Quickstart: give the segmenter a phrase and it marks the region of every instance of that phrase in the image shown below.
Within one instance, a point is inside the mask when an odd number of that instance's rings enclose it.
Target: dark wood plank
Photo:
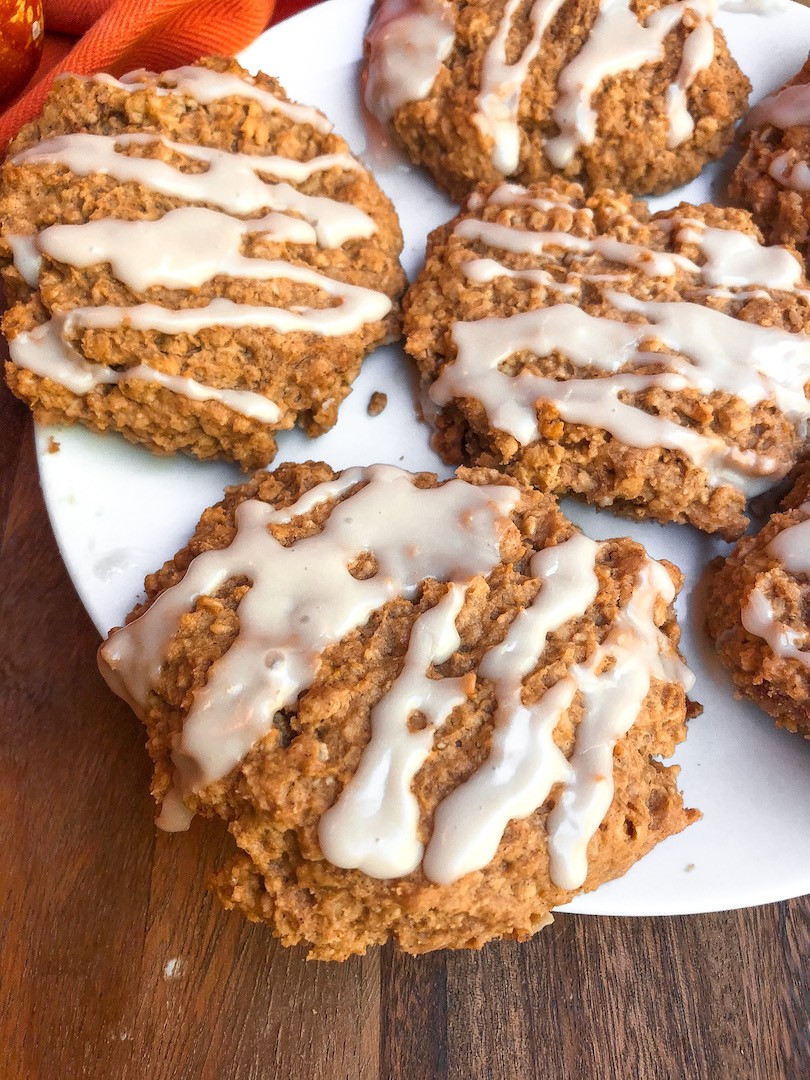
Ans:
[[[442,952],[416,957],[397,954],[390,945],[383,950],[381,964],[381,991],[380,1076],[392,1080],[440,1080],[448,1075],[448,1048],[447,1027],[450,1004],[447,998],[447,966],[449,954]]]
[[[0,816],[0,920],[4,930],[0,1007],[0,1043],[8,1057],[9,1077],[74,1076],[96,1055],[104,1054],[110,1069],[121,1071],[127,1056],[118,1039],[122,1015],[133,991],[128,963],[141,954],[152,842],[147,830],[131,826],[146,811],[148,774],[142,751],[143,736],[130,716],[109,704],[92,661],[99,639],[68,583],[39,498],[32,443],[29,437],[23,447],[7,521],[0,570],[0,712],[2,728],[0,772],[4,794]]]

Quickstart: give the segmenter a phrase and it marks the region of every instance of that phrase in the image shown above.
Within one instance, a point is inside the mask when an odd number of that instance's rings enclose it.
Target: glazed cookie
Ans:
[[[502,468],[528,486],[555,493],[570,493],[634,517],[686,523],[734,539],[744,531],[746,498],[770,488],[793,468],[804,441],[810,403],[805,391],[810,378],[810,303],[803,268],[794,250],[764,246],[747,212],[684,204],[652,217],[645,204],[604,190],[587,199],[579,186],[557,182],[525,189],[509,184],[475,193],[459,216],[430,236],[425,269],[405,298],[406,349],[417,362],[424,389],[424,411],[438,428],[434,444],[446,461]]]
[[[730,197],[752,211],[754,219],[770,243],[794,243],[807,257],[810,253],[810,94],[810,60],[789,83],[754,107],[743,124],[743,156],[734,173],[729,189]]]
[[[525,489],[492,471],[470,470],[445,483],[387,466],[334,471],[311,462],[258,474],[204,514],[189,545],[146,582],[147,599],[100,649],[100,667],[110,686],[140,712],[148,731],[160,825],[184,829],[193,813],[225,818],[239,850],[214,883],[222,902],[268,924],[285,945],[307,944],[316,959],[342,959],[392,937],[408,952],[481,945],[491,938],[526,938],[551,920],[551,907],[622,874],[657,843],[696,820],[676,789],[677,769],[660,764],[685,736],[687,718],[699,711],[685,696],[694,680],[681,659],[672,602],[682,578],[673,566],[652,561],[632,539],[591,542],[564,517],[551,497]]]
[[[601,0],[393,0],[381,0],[366,39],[365,101],[372,114],[391,127],[413,161],[425,167],[458,202],[480,182],[490,183],[506,177],[528,185],[558,173],[594,188],[608,186],[640,194],[665,192],[694,178],[708,162],[720,157],[732,140],[734,124],[745,108],[750,85],[730,55],[722,32],[712,25],[716,0]]]
[[[723,662],[731,671],[735,687],[771,715],[778,725],[810,737],[810,465],[804,465],[780,512],[774,515],[757,536],[742,538],[730,555],[713,569],[707,605],[707,627]]]
[[[189,452],[201,458],[225,457],[254,468],[275,456],[274,433],[299,423],[311,437],[331,427],[367,352],[398,331],[397,302],[405,281],[398,259],[402,237],[392,205],[320,111],[291,103],[273,78],[250,75],[232,60],[213,59],[158,75],[140,71],[119,80],[106,76],[61,78],[48,97],[41,117],[16,138],[0,179],[0,251],[10,309],[2,322],[12,357],[5,370],[10,387],[45,423],[81,423],[97,431],[116,431],[158,453]]]

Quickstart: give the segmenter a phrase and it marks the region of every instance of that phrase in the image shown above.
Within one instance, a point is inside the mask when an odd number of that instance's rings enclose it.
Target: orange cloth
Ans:
[[[44,19],[47,33],[42,62],[28,86],[0,116],[0,157],[21,126],[37,115],[55,74],[66,71],[88,75],[102,70],[117,75],[142,66],[159,71],[212,54],[232,54],[245,47],[265,29],[273,14],[276,0],[45,0]],[[282,17],[309,5],[313,0],[279,0],[279,13]],[[82,35],[78,42],[64,35]]]

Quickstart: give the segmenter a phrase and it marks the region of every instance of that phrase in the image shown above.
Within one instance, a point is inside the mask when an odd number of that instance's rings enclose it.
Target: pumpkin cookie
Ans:
[[[421,373],[426,413],[436,426],[435,446],[448,462],[497,467],[544,491],[575,494],[633,517],[686,523],[734,539],[744,531],[746,498],[772,487],[792,469],[803,445],[810,408],[810,304],[803,267],[794,249],[764,246],[748,212],[685,204],[652,216],[644,203],[605,190],[587,198],[580,187],[559,181],[526,189],[508,184],[475,192],[459,216],[430,236],[425,268],[405,299],[406,347]]]
[[[398,258],[402,242],[397,217],[387,198],[320,111],[291,103],[273,78],[249,75],[232,60],[216,59],[157,75],[139,71],[122,79],[66,77],[56,83],[39,118],[16,138],[0,179],[0,252],[10,309],[2,322],[12,357],[5,370],[10,387],[45,423],[81,423],[97,431],[116,431],[158,453],[189,452],[201,458],[227,457],[251,468],[268,463],[275,453],[274,433],[299,423],[312,437],[331,427],[366,354],[398,330],[397,301],[405,282]]]
[[[781,512],[774,515],[757,536],[743,538],[728,557],[713,570],[707,606],[707,627],[723,662],[730,669],[736,688],[775,718],[777,725],[810,737],[810,465],[803,465],[793,489],[783,502]]]
[[[365,100],[370,111],[393,130],[413,161],[426,167],[438,184],[459,201],[478,184],[506,177],[525,184],[560,174],[595,188],[606,186],[641,194],[662,193],[693,179],[707,163],[720,157],[732,140],[734,124],[745,108],[750,85],[730,55],[722,32],[713,26],[714,0],[667,3],[657,0],[463,0],[381,0],[366,39]]]
[[[316,959],[341,959],[393,937],[408,952],[478,947],[491,938],[526,938],[551,920],[550,908],[623,873],[656,844],[696,820],[676,789],[677,769],[660,764],[686,735],[686,719],[698,710],[685,697],[693,681],[677,650],[679,632],[671,606],[682,577],[628,538],[593,543],[562,515],[551,497],[519,487],[493,471],[471,470],[446,483],[386,466],[335,471],[311,462],[258,474],[204,514],[188,546],[146,582],[147,599],[100,649],[100,668],[113,689],[134,706],[147,725],[161,825],[183,829],[193,812],[226,819],[239,851],[214,881],[222,902],[268,924],[287,946],[305,942]]]

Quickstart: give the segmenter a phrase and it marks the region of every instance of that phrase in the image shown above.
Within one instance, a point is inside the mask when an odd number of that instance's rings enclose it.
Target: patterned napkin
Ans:
[[[21,126],[37,115],[55,75],[67,71],[85,75],[103,71],[116,75],[141,67],[159,71],[193,61],[204,55],[236,53],[255,39],[268,26],[275,9],[276,21],[312,4],[311,0],[248,0],[45,0],[44,20],[47,33],[44,51],[38,70],[26,88],[0,113],[0,156]]]

